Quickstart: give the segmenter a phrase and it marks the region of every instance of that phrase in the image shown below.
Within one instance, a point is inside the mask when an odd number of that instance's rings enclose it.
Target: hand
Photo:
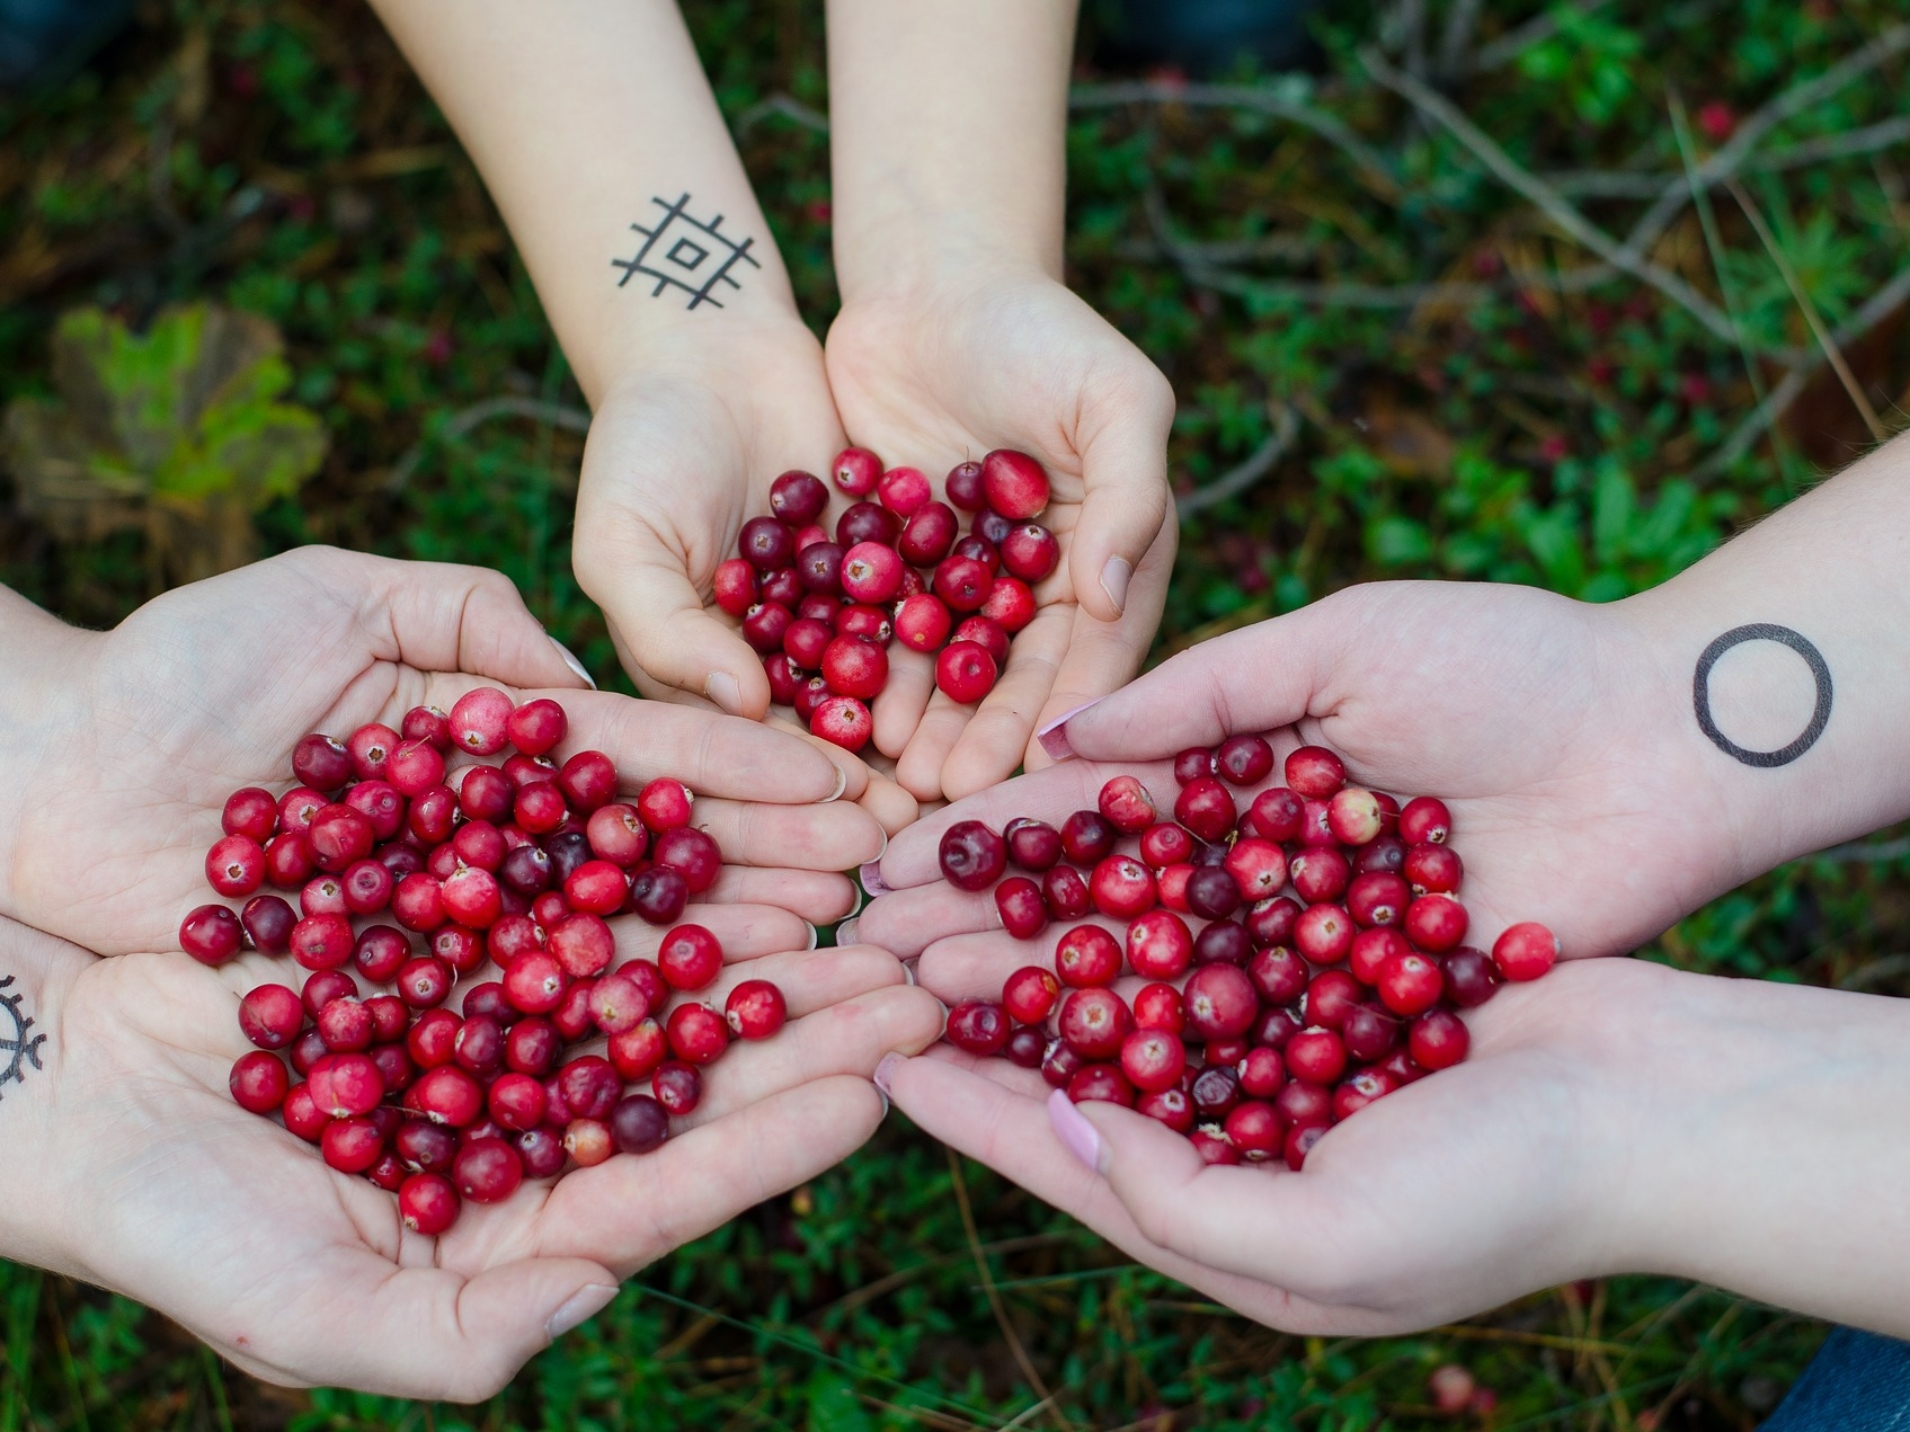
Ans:
[[[793,314],[769,328],[749,330],[672,368],[630,370],[613,387],[594,415],[580,481],[574,559],[579,583],[603,608],[623,664],[646,695],[759,719],[770,713],[770,691],[760,658],[741,638],[737,623],[705,604],[717,565],[734,555],[743,523],[770,512],[769,491],[775,477],[794,467],[821,473],[845,443],[823,371],[819,345]],[[858,769],[855,794],[891,833],[916,818],[916,801],[887,778],[874,777],[854,758],[817,740],[840,763]],[[778,711],[778,724],[812,740],[789,712]]]
[[[660,1149],[529,1184],[500,1206],[467,1206],[451,1231],[437,1240],[404,1230],[394,1196],[334,1170],[276,1122],[241,1111],[226,1089],[231,1063],[250,1048],[236,1025],[241,992],[291,974],[287,963],[252,954],[214,971],[181,954],[134,954],[106,961],[9,922],[0,922],[0,976],[26,974],[40,1028],[49,1031],[38,1070],[5,1089],[0,1128],[10,1192],[0,1212],[0,1251],[153,1304],[252,1374],[277,1383],[342,1385],[393,1396],[478,1402],[500,1390],[531,1355],[609,1302],[620,1279],[756,1204],[819,1174],[865,1142],[884,1114],[868,1074],[888,1049],[919,1050],[938,1034],[942,1011],[885,953],[870,948],[774,953],[774,940],[737,940],[714,999],[742,977],[771,977],[786,991],[792,1019],[771,1041],[737,1046],[706,1072],[702,1104]]]
[[[830,386],[851,438],[891,463],[919,466],[937,480],[951,466],[1001,446],[1025,450],[1044,464],[1053,483],[1053,500],[1041,519],[1063,544],[1063,563],[1037,590],[1042,612],[1013,641],[1009,661],[995,690],[973,710],[936,691],[932,659],[892,647],[890,684],[875,706],[875,746],[896,761],[896,780],[919,799],[960,798],[999,782],[1025,763],[1031,770],[1049,762],[1032,735],[1042,726],[1119,686],[1136,672],[1159,623],[1178,534],[1164,470],[1174,400],[1167,382],[1137,349],[1066,288],[1038,270],[954,274],[921,291],[854,298],[830,330],[826,351]]]
[[[1763,846],[1743,830],[1692,753],[1689,674],[1664,671],[1624,605],[1592,606],[1520,587],[1391,582],[1348,589],[1301,611],[1201,643],[1067,722],[1055,749],[1080,757],[941,811],[896,839],[880,863],[881,881],[894,890],[863,913],[858,932],[906,957],[1000,925],[990,895],[965,895],[940,881],[935,855],[941,831],[956,820],[978,818],[998,828],[1017,814],[1059,821],[1094,802],[1102,781],[1121,771],[1137,772],[1159,800],[1172,804],[1172,754],[1238,732],[1267,732],[1279,757],[1305,741],[1326,744],[1346,759],[1351,780],[1393,793],[1439,795],[1453,810],[1453,846],[1466,864],[1462,896],[1473,921],[1467,943],[1486,946],[1511,922],[1541,920],[1560,937],[1566,957],[1626,952],[1764,867],[1753,854]]]
[[[0,616],[0,643],[22,633],[0,715],[12,759],[0,790],[17,819],[0,837],[0,912],[103,953],[173,949],[184,912],[212,897],[202,869],[227,794],[244,785],[287,786],[293,744],[312,729],[342,737],[372,719],[395,725],[413,704],[449,707],[463,691],[492,681],[519,695],[549,693],[565,705],[572,727],[560,751],[604,749],[630,783],[672,774],[698,793],[694,819],[716,838],[727,864],[709,900],[688,914],[718,930],[760,925],[789,949],[809,940],[801,921],[833,922],[854,906],[854,888],[838,872],[877,855],[885,838],[874,820],[852,803],[867,781],[859,762],[743,720],[591,691],[500,575],[472,568],[406,563],[310,547],[158,598],[108,634],[78,633],[38,614],[10,623]]]
[[[924,1057],[886,1059],[876,1075],[898,1107],[925,1130],[1085,1223],[1134,1258],[1258,1320],[1291,1332],[1370,1336],[1431,1327],[1570,1279],[1636,1270],[1644,1191],[1627,1180],[1638,1165],[1661,1153],[1679,1177],[1691,1172],[1645,1112],[1667,1093],[1644,1080],[1658,1009],[1686,983],[1720,984],[1625,960],[1563,966],[1537,983],[1507,987],[1466,1018],[1474,1040],[1469,1060],[1388,1095],[1327,1133],[1297,1175],[1280,1163],[1259,1167],[1207,1167],[1184,1137],[1131,1110],[1100,1103],[1070,1104],[1034,1071],[937,1047]]]

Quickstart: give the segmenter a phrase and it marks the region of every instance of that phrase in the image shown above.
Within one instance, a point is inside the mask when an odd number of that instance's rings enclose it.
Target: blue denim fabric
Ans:
[[[1762,1426],[1759,1432],[1910,1432],[1910,1344],[1841,1327],[1831,1335],[1773,1415]]]

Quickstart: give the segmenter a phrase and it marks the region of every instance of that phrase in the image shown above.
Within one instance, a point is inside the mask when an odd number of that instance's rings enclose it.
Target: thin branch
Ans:
[[[1561,231],[1614,266],[1650,285],[1686,310],[1719,339],[1730,342],[1748,342],[1729,317],[1680,278],[1621,245],[1515,160],[1443,96],[1392,66],[1370,46],[1359,52],[1363,63],[1377,81],[1397,93],[1444,126],[1485,164],[1494,175],[1540,209]]]
[[[1436,62],[1436,71],[1443,76],[1454,77],[1462,75],[1472,68],[1467,54],[1473,41],[1484,0],[1453,0],[1442,34]]]
[[[1550,9],[1478,50],[1470,73],[1477,74],[1489,72],[1512,62],[1526,51],[1552,37],[1561,27],[1561,14],[1555,10]],[[1574,7],[1580,15],[1593,13],[1611,0],[1578,0]]]
[[[588,431],[591,419],[588,411],[521,396],[500,395],[469,406],[461,410],[439,429],[419,439],[393,468],[385,484],[387,491],[395,493],[404,489],[434,442],[457,440],[484,423],[498,417],[523,417],[580,434]]]
[[[1269,88],[1241,85],[1173,84],[1150,82],[1129,82],[1075,86],[1069,97],[1070,110],[1090,110],[1136,103],[1178,104],[1193,108],[1238,108],[1254,110],[1301,125],[1341,148],[1357,163],[1385,182],[1390,192],[1398,193],[1401,185],[1388,160],[1337,117],[1306,104],[1283,97]]]
[[[826,136],[831,128],[827,115],[785,93],[778,92],[745,109],[733,123],[733,132],[739,139],[763,120],[776,116],[787,119],[801,127]]]
[[[1850,368],[1839,345],[1824,323],[1794,267],[1777,242],[1759,210],[1738,181],[1734,178],[1726,181],[1728,189],[1751,224],[1790,290],[1820,348],[1871,432],[1874,441],[1882,443],[1889,435]]]
[[[1284,404],[1274,404],[1271,408],[1274,418],[1274,430],[1255,452],[1237,466],[1217,479],[1176,500],[1178,519],[1184,523],[1193,514],[1232,498],[1247,490],[1273,469],[1289,449],[1299,430],[1299,418],[1293,409]]]
[[[1781,172],[1842,158],[1871,154],[1910,141],[1910,114],[1851,130],[1818,137],[1752,157],[1739,168],[1742,173]],[[1651,199],[1659,197],[1671,183],[1685,183],[1685,194],[1691,193],[1691,183],[1682,176],[1651,172],[1574,170],[1545,173],[1539,177],[1562,196],[1582,198]],[[1716,187],[1723,180],[1715,176],[1704,188]]]

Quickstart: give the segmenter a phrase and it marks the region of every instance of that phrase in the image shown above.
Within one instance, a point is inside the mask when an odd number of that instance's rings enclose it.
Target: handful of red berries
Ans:
[[[239,1025],[258,1050],[239,1059],[230,1076],[235,1101],[320,1147],[326,1164],[396,1192],[407,1226],[430,1235],[447,1231],[464,1202],[499,1203],[532,1179],[656,1148],[701,1099],[701,1068],[723,1055],[732,1037],[767,1039],[786,1021],[783,993],[764,979],[736,984],[721,1014],[706,1003],[668,1001],[709,988],[721,974],[724,952],[708,928],[686,923],[666,932],[657,958],[614,965],[615,938],[607,918],[625,912],[668,926],[721,872],[715,841],[690,825],[693,796],[681,782],[658,778],[622,804],[615,765],[600,751],[579,751],[559,766],[550,756],[569,730],[563,707],[546,698],[515,706],[504,692],[485,687],[461,697],[449,714],[422,706],[405,715],[402,733],[374,722],[341,743],[318,733],[303,738],[292,755],[297,787],[282,796],[246,787],[225,802],[223,838],[207,853],[206,877],[222,897],[250,897],[240,914],[219,903],[195,908],[181,925],[181,947],[208,965],[227,963],[244,947],[292,958],[308,972],[301,990],[267,983],[239,1002]],[[495,967],[496,977],[468,984],[457,1015],[444,1007],[455,985]],[[601,1035],[607,1052],[563,1060],[573,1045]],[[447,767],[447,756],[499,757],[502,763]],[[298,890],[299,908],[259,889]]]
[[[1037,607],[1032,588],[1054,572],[1061,554],[1055,534],[1034,520],[1048,505],[1051,484],[1038,462],[1023,453],[1002,449],[954,467],[945,481],[946,502],[935,500],[929,478],[914,467],[883,470],[875,453],[849,447],[834,460],[833,481],[853,502],[837,521],[833,538],[818,524],[830,499],[823,481],[804,471],[785,472],[771,487],[772,514],[744,523],[736,557],[719,564],[714,579],[714,604],[742,622],[742,636],[763,658],[774,702],[792,705],[813,733],[855,752],[868,742],[873,728],[867,704],[885,688],[889,672],[887,649],[894,639],[915,652],[936,653],[938,689],[958,703],[979,702],[992,688],[1008,656],[1009,638],[1032,621]],[[975,515],[968,535],[962,535],[957,510]]]
[[[1296,1171],[1327,1128],[1398,1088],[1465,1059],[1470,1035],[1456,1011],[1485,1003],[1503,980],[1535,980],[1554,965],[1559,942],[1542,924],[1518,923],[1501,934],[1490,953],[1463,945],[1469,918],[1457,895],[1463,872],[1445,803],[1427,795],[1406,801],[1345,784],[1344,763],[1325,747],[1301,747],[1285,759],[1285,786],[1258,790],[1274,768],[1273,749],[1258,736],[1235,736],[1215,750],[1188,749],[1174,760],[1179,792],[1167,816],[1135,776],[1117,776],[1102,786],[1096,811],[1077,811],[1060,827],[1017,818],[999,833],[972,819],[950,826],[939,846],[944,876],[965,891],[992,889],[1004,929],[1022,940],[1093,913],[1126,924],[1122,940],[1101,923],[1073,923],[1057,939],[1052,968],[1029,965],[1008,976],[999,1001],[966,1002],[950,1012],[946,1040],[960,1049],[1034,1068],[1073,1099],[1120,1102],[1187,1134],[1210,1163],[1258,1162],[1281,1157]]]

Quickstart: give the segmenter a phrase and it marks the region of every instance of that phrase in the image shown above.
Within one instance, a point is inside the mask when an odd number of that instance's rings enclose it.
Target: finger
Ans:
[[[943,1027],[943,1006],[925,991],[900,984],[835,1004],[791,1023],[777,1038],[737,1051],[706,1072],[703,1099],[683,1124],[692,1128],[718,1120],[788,1090],[842,1074],[867,1080],[881,1060],[891,1052],[918,1053],[939,1038]]]
[[[890,664],[888,683],[873,703],[872,715],[874,719],[873,742],[878,751],[892,758],[901,757],[914,734],[935,691],[935,658],[915,651],[897,642],[888,647]]]
[[[763,869],[725,864],[712,888],[703,896],[708,902],[780,906],[816,926],[834,924],[853,911],[858,901],[856,886],[848,877],[820,872]]]
[[[639,527],[638,535],[606,540],[610,551],[598,550],[594,564],[599,576],[590,590],[618,630],[634,661],[647,676],[670,686],[705,697],[727,713],[759,720],[767,712],[771,693],[761,661],[733,627],[709,611],[686,575],[686,557],[663,546],[653,533]]]
[[[813,926],[785,908],[758,904],[694,904],[687,906],[677,924],[698,924],[710,930],[721,944],[726,961],[752,961],[767,955],[810,948],[817,934]],[[619,960],[638,958],[654,960],[668,930],[648,924],[633,915],[610,920]]]
[[[323,585],[338,584],[359,596],[358,620],[378,658],[400,662],[422,672],[464,672],[519,687],[549,687],[571,692],[590,684],[586,674],[530,613],[513,583],[499,572],[484,568],[438,563],[401,561],[325,548],[301,548],[281,559]]]
[[[1134,574],[1127,605],[1119,621],[1110,624],[1077,606],[1067,652],[1035,723],[1036,734],[1116,690],[1135,677],[1159,626],[1177,542],[1178,527],[1172,521],[1166,524]],[[1026,743],[1023,766],[1030,771],[1042,769],[1054,762],[1037,735]]]
[[[1069,564],[1072,584],[1080,604],[1099,621],[1116,623],[1128,603],[1133,576],[1168,521],[1170,503],[1166,475],[1167,441],[1174,411],[1173,391],[1163,376],[1135,352],[1136,366],[1104,385],[1079,441],[1085,496],[1070,542]]]
[[[1000,916],[991,893],[964,892],[943,880],[877,897],[858,916],[857,937],[880,946],[905,959],[919,957],[936,942],[955,936],[1000,929]]]
[[[883,1099],[868,1079],[840,1074],[796,1086],[672,1138],[650,1155],[616,1157],[593,1168],[574,1170],[555,1185],[538,1217],[537,1240],[543,1252],[597,1258],[625,1275],[725,1223],[739,1213],[824,1172],[860,1147],[876,1129],[884,1114]]]
[[[896,780],[921,802],[943,798],[942,773],[946,760],[972,715],[973,708],[953,701],[938,689],[931,697],[914,733],[896,763]]]
[[[875,771],[870,771],[864,794],[857,798],[858,804],[873,816],[889,837],[893,837],[913,824],[922,814],[923,804],[890,777]]]
[[[715,840],[725,861],[741,865],[840,872],[876,859],[883,853],[888,840],[878,821],[861,806],[843,801],[824,805],[788,806],[699,799],[694,804],[693,823]]]
[[[732,988],[747,980],[770,980],[783,991],[790,1019],[795,1022],[864,995],[891,988],[911,988],[907,974],[893,954],[868,944],[824,948],[786,950],[763,958],[726,962],[717,980],[706,989],[681,996],[678,1002],[704,1003],[721,1010]]]
[[[1310,704],[1332,671],[1339,606],[1330,598],[1298,611],[1208,640],[1179,654],[1075,716],[1060,728],[1060,739],[1045,742],[1051,754],[1106,760],[1156,759],[1195,745],[1211,745],[1236,732],[1263,732],[1294,723],[1310,712]],[[1336,634],[1339,641],[1358,639],[1358,630]]]
[[[1055,605],[1044,610],[1014,638],[1002,677],[977,708],[943,762],[941,786],[952,801],[1000,783],[1020,765],[1039,712],[1044,708],[1060,667],[1067,655],[1075,610],[1071,605]]]

